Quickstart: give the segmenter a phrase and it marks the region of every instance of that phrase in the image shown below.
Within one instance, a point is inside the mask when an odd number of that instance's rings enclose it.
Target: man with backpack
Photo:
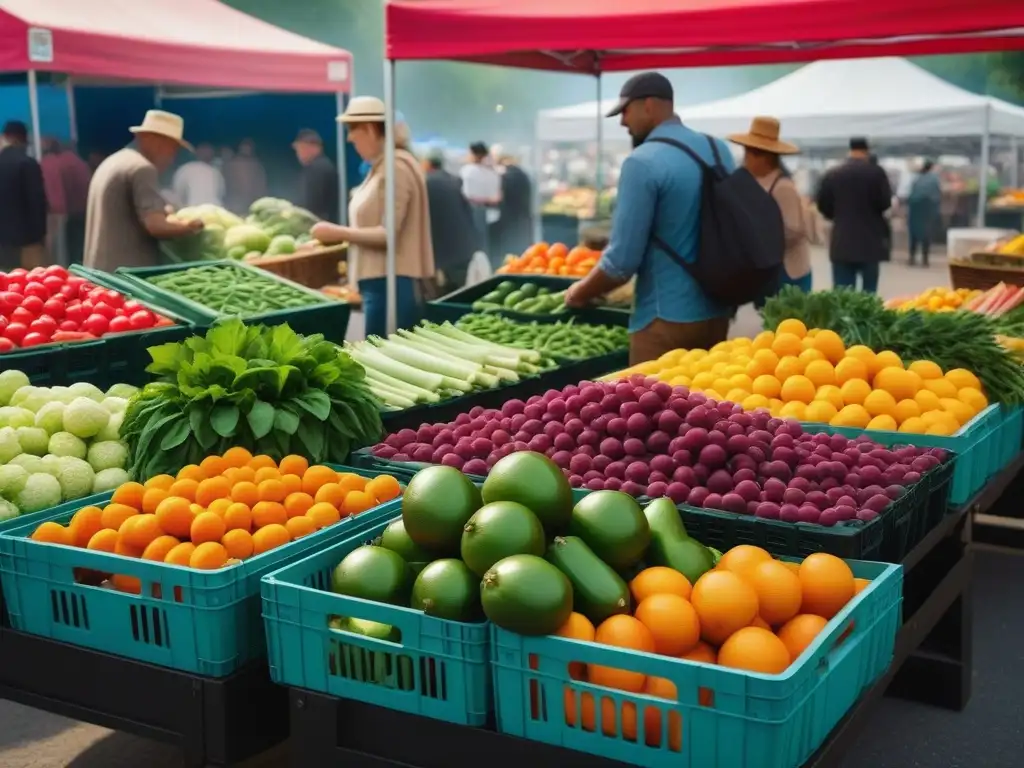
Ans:
[[[784,254],[784,235],[778,206],[749,173],[735,170],[727,144],[686,128],[674,113],[672,84],[660,73],[648,72],[631,77],[621,89],[619,102],[608,116],[621,115],[621,123],[632,136],[634,151],[622,164],[609,244],[594,270],[567,291],[566,305],[580,308],[636,276],[635,304],[630,323],[630,365],[652,360],[673,349],[707,349],[726,339],[734,307],[757,298],[767,281],[776,279]]]

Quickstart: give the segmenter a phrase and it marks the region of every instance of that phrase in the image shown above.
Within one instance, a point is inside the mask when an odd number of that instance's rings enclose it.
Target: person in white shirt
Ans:
[[[173,194],[183,207],[188,207],[207,204],[223,205],[226,187],[223,175],[213,164],[215,153],[213,146],[204,142],[196,148],[195,160],[185,163],[174,174],[172,185]]]
[[[489,227],[500,219],[501,190],[502,186],[501,177],[491,163],[487,147],[481,141],[470,145],[470,162],[463,166],[460,172],[463,194],[470,203],[475,223],[492,265],[496,268],[500,266],[503,256],[490,244]]]

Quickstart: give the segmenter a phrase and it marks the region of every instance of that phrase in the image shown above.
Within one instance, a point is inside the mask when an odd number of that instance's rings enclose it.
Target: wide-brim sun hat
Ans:
[[[195,151],[193,146],[183,138],[184,128],[184,119],[176,114],[160,110],[148,110],[141,125],[130,127],[129,131],[134,134],[146,133],[160,135],[175,141],[182,147],[191,152]]]
[[[372,122],[376,123],[385,122],[385,104],[380,98],[369,96],[361,96],[351,99],[344,113],[337,117],[337,122],[348,124]]]
[[[790,155],[797,154],[801,151],[796,145],[779,139],[781,125],[779,120],[772,117],[761,116],[753,118],[748,133],[727,135],[727,140],[738,145],[778,155]]]

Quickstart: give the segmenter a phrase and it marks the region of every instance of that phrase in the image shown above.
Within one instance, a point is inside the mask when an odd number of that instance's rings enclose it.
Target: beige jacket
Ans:
[[[810,234],[804,202],[792,179],[784,176],[779,171],[757,179],[765,189],[770,191],[779,206],[783,219],[785,235],[785,246],[784,265],[786,273],[792,280],[802,277],[811,271],[809,240]]]
[[[398,148],[396,152],[396,275],[417,278],[433,277],[435,271],[427,194],[424,174],[416,158],[406,150]],[[386,276],[386,231],[384,227],[385,197],[384,160],[380,158],[373,165],[365,180],[353,193],[349,206],[349,219],[354,230],[349,244],[357,250],[357,280]]]

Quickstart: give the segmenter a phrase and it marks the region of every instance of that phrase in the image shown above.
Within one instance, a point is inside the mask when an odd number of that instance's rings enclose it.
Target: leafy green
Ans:
[[[128,444],[130,469],[138,478],[179,471],[180,467],[237,445],[278,459],[290,453],[300,454],[315,462],[343,462],[352,449],[376,442],[381,436],[380,404],[366,385],[363,368],[341,348],[318,335],[300,336],[287,326],[247,326],[235,317],[215,325],[203,336],[194,336],[181,342],[151,347],[148,371],[158,377],[131,398],[122,425],[122,439]]]

